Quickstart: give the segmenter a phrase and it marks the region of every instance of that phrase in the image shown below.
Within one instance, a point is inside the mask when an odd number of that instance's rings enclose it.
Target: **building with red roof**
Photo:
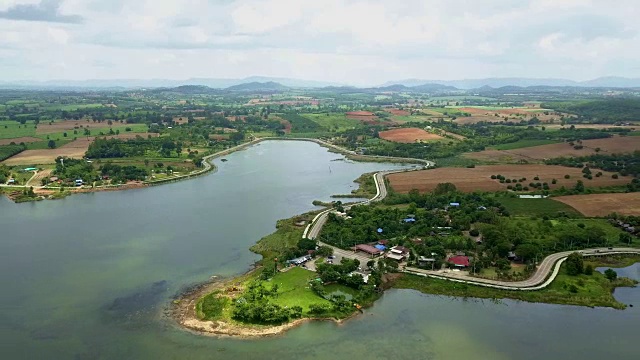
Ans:
[[[453,264],[457,267],[468,267],[470,263],[469,257],[460,255],[456,255],[458,256],[453,256],[448,259],[447,262]]]

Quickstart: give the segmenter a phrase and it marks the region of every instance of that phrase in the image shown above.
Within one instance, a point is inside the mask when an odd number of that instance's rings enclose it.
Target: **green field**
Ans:
[[[362,123],[358,120],[348,119],[345,114],[328,113],[326,114],[304,114],[303,116],[313,121],[323,127],[330,130],[335,131],[342,131],[353,128],[362,126]]]
[[[522,199],[515,197],[502,197],[497,199],[509,212],[511,215],[520,216],[536,216],[540,217],[545,216],[556,216],[559,212],[563,212],[568,215],[574,217],[582,217],[582,215],[575,209],[563,203],[548,198],[540,199]]]
[[[35,125],[32,121],[28,121],[25,125],[23,125],[16,121],[0,121],[0,139],[7,139],[23,137],[31,136],[35,136],[36,130]]]
[[[278,284],[278,293],[277,297],[274,301],[277,305],[290,307],[295,306],[301,306],[305,312],[309,310],[309,305],[322,303],[327,304],[332,304],[327,300],[320,297],[312,291],[309,285],[309,281],[313,280],[317,277],[315,273],[299,267],[295,267],[287,271],[276,274],[266,285],[269,289],[274,284]]]
[[[103,107],[103,104],[97,103],[93,104],[61,104],[47,105],[43,107],[43,108],[47,110],[51,110],[72,111],[82,109],[99,108]]]
[[[408,116],[392,116],[393,121],[400,122],[400,123],[415,122],[420,122],[431,121],[433,120],[429,117],[424,115],[421,116],[412,115]]]
[[[542,139],[539,140],[533,139],[529,140],[521,140],[513,143],[501,144],[496,146],[490,147],[490,149],[499,150],[510,150],[530,147],[544,145],[559,143],[559,141]]]

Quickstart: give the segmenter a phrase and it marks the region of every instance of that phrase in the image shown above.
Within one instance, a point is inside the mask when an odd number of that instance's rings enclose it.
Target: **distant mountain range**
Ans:
[[[35,88],[52,89],[59,88],[74,89],[78,88],[101,89],[166,88],[178,87],[188,85],[201,86],[205,86],[216,89],[224,89],[235,86],[250,83],[267,83],[272,82],[280,84],[287,87],[304,88],[317,88],[331,86],[344,86],[344,84],[329,82],[287,78],[277,78],[256,76],[239,79],[197,78],[182,80],[154,79],[121,79],[103,80],[99,79],[89,80],[53,80],[38,82],[40,81],[0,81],[0,88]]]
[[[323,88],[327,90],[338,89],[359,89],[345,84],[301,79],[254,76],[240,79],[195,78],[184,80],[146,79],[83,80],[79,81],[70,80],[30,81],[0,81],[0,88],[27,89],[111,89],[115,90],[134,89],[175,88],[186,86],[196,86],[233,91],[272,91],[285,90],[289,88]],[[452,80],[433,80],[409,79],[387,82],[377,87],[363,88],[368,90],[389,91],[422,91],[427,92],[464,90],[515,87],[593,87],[616,88],[640,88],[640,78],[608,77],[603,77],[587,81],[576,81],[564,79],[546,78],[517,78],[495,78]]]
[[[410,79],[386,82],[380,86],[385,87],[396,85],[402,85],[410,87],[426,84],[436,84],[450,86],[460,89],[475,89],[485,87],[499,88],[510,86],[524,87],[539,86],[570,87],[600,87],[615,88],[640,87],[640,78],[608,77],[601,77],[587,81],[576,81],[564,79],[546,78],[493,78],[475,79],[453,80],[432,80]]]

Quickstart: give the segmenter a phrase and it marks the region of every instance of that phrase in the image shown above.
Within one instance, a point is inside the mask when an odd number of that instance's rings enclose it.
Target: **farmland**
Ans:
[[[400,128],[398,129],[388,130],[379,133],[380,138],[386,140],[395,142],[408,143],[427,141],[440,140],[444,138],[436,134],[430,133],[422,129],[416,128]]]
[[[26,150],[17,155],[2,162],[7,165],[34,165],[53,164],[56,158],[60,156],[72,158],[83,158],[90,145],[95,139],[95,137],[84,137],[71,141],[61,146],[54,149],[44,148],[42,149]],[[122,134],[120,135],[108,136],[105,138],[131,139],[140,135],[138,134]]]
[[[475,153],[469,153],[465,154],[466,157],[479,160],[497,162],[514,162],[520,160],[542,160],[556,157],[579,156],[584,156],[599,153],[625,153],[640,150],[640,138],[632,136],[616,136],[611,138],[586,140],[581,142],[581,148],[577,149],[569,143],[561,143],[520,148],[509,150],[487,150]]]
[[[612,178],[613,173],[605,173],[600,177],[595,177],[591,180],[583,179],[581,169],[558,166],[540,165],[491,165],[487,166],[478,166],[474,168],[443,168],[394,174],[388,176],[391,185],[394,190],[401,193],[405,193],[417,188],[420,192],[431,191],[440,183],[447,182],[453,183],[459,190],[467,192],[479,191],[505,191],[509,185],[516,182],[502,183],[495,179],[491,179],[491,175],[501,175],[509,179],[519,180],[525,178],[521,183],[527,188],[531,182],[549,183],[550,189],[556,189],[562,187],[570,188],[575,186],[577,180],[583,180],[586,187],[622,186],[629,182],[630,178],[621,177],[617,179]],[[555,178],[557,184],[551,184]],[[571,177],[565,180],[566,175]]]
[[[339,114],[326,113],[322,114],[304,114],[303,116],[309,119],[323,127],[335,131],[343,131],[347,129],[362,126],[362,123],[356,119],[349,118],[344,114]]]
[[[570,206],[586,216],[606,216],[614,212],[623,215],[640,216],[640,193],[634,193],[600,194],[575,195],[558,197],[553,199]]]

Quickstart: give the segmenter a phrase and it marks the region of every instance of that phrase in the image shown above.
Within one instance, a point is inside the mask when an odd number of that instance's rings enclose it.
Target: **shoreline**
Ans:
[[[52,194],[59,194],[59,187],[33,187],[36,192],[37,197],[26,199],[21,201],[17,201],[11,196],[11,192],[21,191],[30,187],[24,186],[10,186],[6,185],[0,186],[0,194],[5,196],[15,203],[21,203],[45,200],[55,200],[79,193],[89,193],[111,191],[122,191],[162,185],[187,180],[204,175],[218,169],[210,161],[223,156],[229,155],[265,141],[304,141],[316,143],[332,152],[338,153],[353,161],[420,164],[427,167],[433,167],[435,163],[428,160],[408,158],[400,158],[358,154],[355,152],[330,143],[323,140],[312,138],[291,138],[266,137],[262,138],[257,138],[230,148],[203,157],[202,161],[204,168],[191,173],[172,178],[149,182],[145,181],[137,183],[77,189],[73,188],[62,195],[52,197]]]
[[[339,325],[345,321],[358,315],[358,311],[343,319],[327,318],[302,318],[278,325],[258,325],[234,323],[218,320],[200,320],[196,312],[196,305],[201,298],[215,291],[237,283],[253,274],[262,267],[256,266],[243,274],[238,276],[223,279],[213,278],[203,283],[195,285],[179,294],[166,308],[164,313],[182,329],[199,335],[211,337],[229,337],[243,339],[252,339],[280,335],[291,329],[311,321],[327,321]]]

